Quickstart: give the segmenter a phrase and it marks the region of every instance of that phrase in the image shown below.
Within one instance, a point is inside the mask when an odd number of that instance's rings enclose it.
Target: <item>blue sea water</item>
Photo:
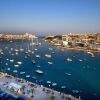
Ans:
[[[40,37],[39,42],[41,42],[41,45],[37,46],[32,46],[31,43],[33,41],[29,40],[18,40],[8,41],[0,40],[0,49],[3,49],[3,54],[0,55],[0,70],[9,74],[13,75],[17,77],[23,78],[29,81],[37,83],[37,84],[41,84],[47,87],[66,93],[69,93],[77,97],[80,96],[84,100],[100,100],[100,54],[95,54],[95,57],[90,57],[92,56],[83,51],[67,50],[61,50],[61,49],[48,44],[41,38]],[[45,73],[42,75],[40,75],[35,72],[38,68],[39,69],[43,71]],[[34,54],[30,53],[30,55],[26,57],[26,56],[25,52],[29,50],[34,51]],[[15,49],[18,49],[23,48],[24,50],[24,52],[18,51],[18,55],[16,55]],[[23,64],[18,67],[14,67],[15,63],[16,65],[18,61],[21,61],[22,63]],[[53,57],[49,58],[45,57],[45,54],[49,54]],[[70,58],[72,59],[72,62],[69,62],[65,59]],[[14,62],[10,62],[9,60],[6,59],[14,59]],[[36,60],[36,64],[34,64],[33,65],[32,60]],[[58,83],[57,84],[56,86],[53,86],[52,83],[54,83]],[[26,72],[25,74],[21,75],[20,72]],[[49,84],[48,85],[47,81],[50,81],[53,82]],[[12,72],[15,70],[19,71],[16,73]],[[37,58],[36,55],[40,55],[40,58]],[[27,78],[26,75],[30,75],[31,77]],[[48,64],[48,62],[52,62],[54,64]],[[61,88],[62,86],[66,86],[66,88]],[[32,77],[36,77],[36,79],[33,79]],[[52,50],[50,50],[48,49],[52,48]],[[8,65],[6,65],[4,64],[8,63]],[[40,66],[40,68],[39,68],[36,66]],[[8,70],[6,69],[10,68],[10,70]],[[81,61],[78,60],[82,59],[81,60]],[[10,49],[13,48],[12,50]]]

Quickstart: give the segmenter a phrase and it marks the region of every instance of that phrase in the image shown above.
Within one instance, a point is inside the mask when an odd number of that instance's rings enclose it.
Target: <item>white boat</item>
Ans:
[[[10,59],[7,58],[6,60],[8,61]]]
[[[56,83],[52,83],[52,86],[56,86],[58,84]]]
[[[33,62],[31,63],[36,64],[36,61],[34,60],[31,61]]]
[[[95,57],[93,53],[91,52],[86,52],[89,54],[93,57]]]
[[[6,66],[8,66],[8,63],[5,63]]]
[[[18,52],[17,52],[14,54],[18,55]]]
[[[36,70],[36,73],[41,74],[45,73],[41,70]]]
[[[39,68],[42,66],[38,65],[36,66]]]
[[[71,58],[67,58],[68,63],[69,62],[72,62],[72,59]]]
[[[34,49],[36,51],[39,49]]]
[[[19,72],[17,70],[13,70],[14,74],[15,73]]]
[[[83,62],[81,61],[83,60],[79,59],[80,62]]]
[[[49,54],[45,54],[45,57],[50,58],[51,58],[51,55]]]
[[[53,48],[49,48],[49,50],[53,50]]]
[[[19,65],[14,65],[14,67],[19,67]]]
[[[20,50],[16,49],[14,50],[17,52]]]
[[[12,60],[11,58],[10,62],[14,62],[13,58]]]
[[[48,84],[52,83],[50,82],[52,81],[47,81]]]
[[[23,63],[19,61],[19,62],[16,63],[20,65]]]
[[[48,62],[48,64],[54,64],[52,62]]]
[[[11,48],[11,51],[13,51],[13,48]]]
[[[25,50],[21,48],[20,50],[21,52]]]
[[[34,76],[31,78],[36,79],[38,79]]]
[[[26,75],[27,78],[31,77],[29,76],[31,75]]]
[[[7,68],[7,70],[10,70],[10,68]]]
[[[32,51],[32,54],[34,54],[34,51]]]
[[[64,73],[69,76],[72,74],[68,73]]]
[[[20,74],[25,74],[25,72],[20,72]]]
[[[61,44],[57,43],[53,44],[56,46],[61,46]]]
[[[40,55],[34,55],[38,58],[40,58]]]
[[[65,89],[67,87],[65,86],[61,86],[62,89]]]

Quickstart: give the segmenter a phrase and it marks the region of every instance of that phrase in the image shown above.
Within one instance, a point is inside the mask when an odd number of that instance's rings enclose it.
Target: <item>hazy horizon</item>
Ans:
[[[99,3],[100,5],[100,0],[0,0],[0,24],[0,33],[7,33],[5,32],[12,33],[24,33],[26,32],[31,33],[40,32],[45,34],[48,32],[59,33],[78,32],[100,32],[100,27],[99,29],[100,23],[100,8]]]

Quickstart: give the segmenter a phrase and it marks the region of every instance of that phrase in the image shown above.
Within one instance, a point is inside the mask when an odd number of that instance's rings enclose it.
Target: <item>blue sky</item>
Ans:
[[[31,33],[38,32],[100,32],[100,0],[0,0],[0,32],[33,32]]]

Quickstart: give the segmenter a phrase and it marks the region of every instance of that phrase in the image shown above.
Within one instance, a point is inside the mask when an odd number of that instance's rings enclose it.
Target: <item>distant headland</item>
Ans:
[[[35,35],[27,33],[23,34],[0,34],[0,39],[6,39],[4,40],[9,39],[7,40],[14,39],[30,39],[37,38]]]

